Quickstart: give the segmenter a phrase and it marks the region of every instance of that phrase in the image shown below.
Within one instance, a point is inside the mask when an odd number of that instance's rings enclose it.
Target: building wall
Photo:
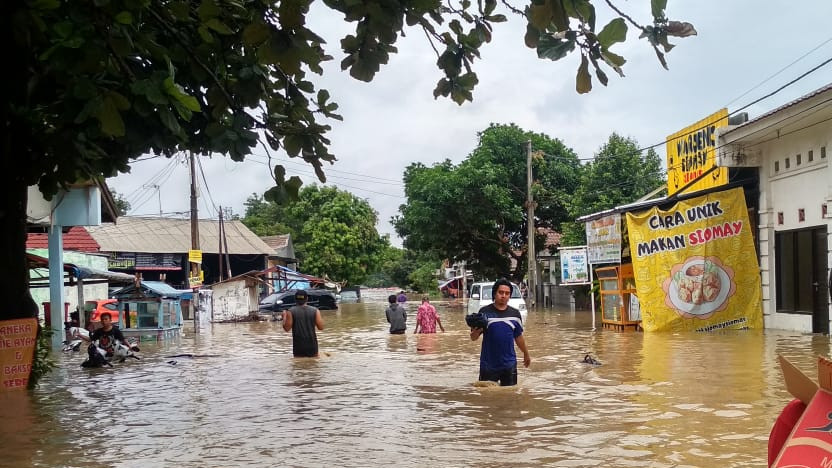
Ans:
[[[775,236],[777,232],[826,226],[827,236],[826,269],[832,268],[832,161],[832,123],[823,123],[760,145],[762,160],[760,171],[760,202],[759,225],[760,257],[764,319],[766,328],[812,332],[812,316],[792,313],[777,313],[776,306]],[[805,221],[798,221],[798,209],[804,209]],[[828,205],[826,219],[822,214],[822,204]],[[826,147],[826,158],[821,158],[821,147]],[[813,153],[813,161],[807,161],[810,149]],[[783,223],[779,224],[778,215],[783,212]],[[787,156],[790,160],[789,168],[784,167]],[[801,164],[797,164],[796,157],[801,154]],[[779,169],[775,170],[776,161]]]
[[[107,256],[93,255],[78,252],[66,251],[63,254],[63,260],[65,264],[68,263],[97,269],[106,271],[108,262]],[[105,299],[109,297],[107,283],[99,284],[84,284],[84,300]],[[44,318],[44,311],[43,302],[50,302],[50,293],[48,287],[30,289],[31,294],[39,309],[39,317]],[[64,300],[69,303],[69,311],[71,312],[75,310],[78,304],[78,286],[64,286]],[[27,252],[46,258],[49,254],[48,249],[28,249]],[[47,269],[36,269],[38,274],[48,278],[48,273]]]
[[[211,287],[213,291],[213,322],[236,320],[248,317],[252,313],[257,311],[258,303],[256,299],[256,288],[247,287],[245,278],[238,279],[216,284]]]

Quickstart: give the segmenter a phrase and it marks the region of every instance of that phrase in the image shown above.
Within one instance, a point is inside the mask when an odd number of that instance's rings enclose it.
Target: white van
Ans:
[[[489,282],[477,282],[472,285],[466,313],[470,314],[477,312],[482,307],[493,303],[492,292],[493,281]],[[526,303],[522,297],[521,290],[516,284],[512,283],[512,292],[508,304],[519,311],[524,322],[527,315]]]

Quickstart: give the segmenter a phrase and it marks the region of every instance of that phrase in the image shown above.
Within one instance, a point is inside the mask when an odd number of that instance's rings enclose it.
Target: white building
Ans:
[[[760,261],[765,328],[829,334],[830,330],[830,291],[832,284],[832,154],[832,83],[741,125],[725,127],[718,134],[718,165],[725,167],[757,167],[759,176],[759,201],[757,239]]]

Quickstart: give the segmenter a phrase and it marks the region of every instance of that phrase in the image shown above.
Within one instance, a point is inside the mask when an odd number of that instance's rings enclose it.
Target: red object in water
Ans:
[[[768,466],[772,465],[776,459],[793,429],[802,415],[806,408],[806,405],[798,399],[794,399],[784,407],[774,424],[770,433],[768,444]]]

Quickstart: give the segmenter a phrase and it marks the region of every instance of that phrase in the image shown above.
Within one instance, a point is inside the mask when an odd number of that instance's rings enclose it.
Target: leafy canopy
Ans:
[[[405,174],[405,194],[408,202],[400,206],[400,215],[392,219],[396,230],[404,240],[405,247],[453,260],[467,260],[471,269],[483,277],[510,276],[519,282],[525,273],[527,253],[526,173],[527,163],[526,141],[531,140],[535,153],[532,164],[534,179],[532,190],[536,203],[535,227],[557,229],[562,222],[569,220],[568,199],[577,187],[580,163],[574,152],[559,141],[546,135],[526,131],[513,124],[503,125],[493,124],[479,134],[479,144],[458,167],[447,161],[428,167],[416,162],[407,168]],[[516,260],[512,271],[511,259]]]
[[[320,187],[313,185],[302,188],[298,201],[284,207],[272,202],[267,202],[253,195],[246,202],[247,210],[242,222],[259,235],[291,234],[302,272],[325,277],[355,285],[362,283],[370,273],[376,271],[389,240],[379,235],[376,229],[378,215],[367,202],[351,194],[332,187]]]
[[[651,148],[642,152],[636,140],[613,133],[609,137],[606,143],[600,147],[593,160],[581,167],[580,183],[570,203],[569,209],[572,219],[613,208],[616,206],[632,202],[666,184],[660,156]],[[578,223],[572,223],[564,226],[562,245],[585,245],[584,225]]]

